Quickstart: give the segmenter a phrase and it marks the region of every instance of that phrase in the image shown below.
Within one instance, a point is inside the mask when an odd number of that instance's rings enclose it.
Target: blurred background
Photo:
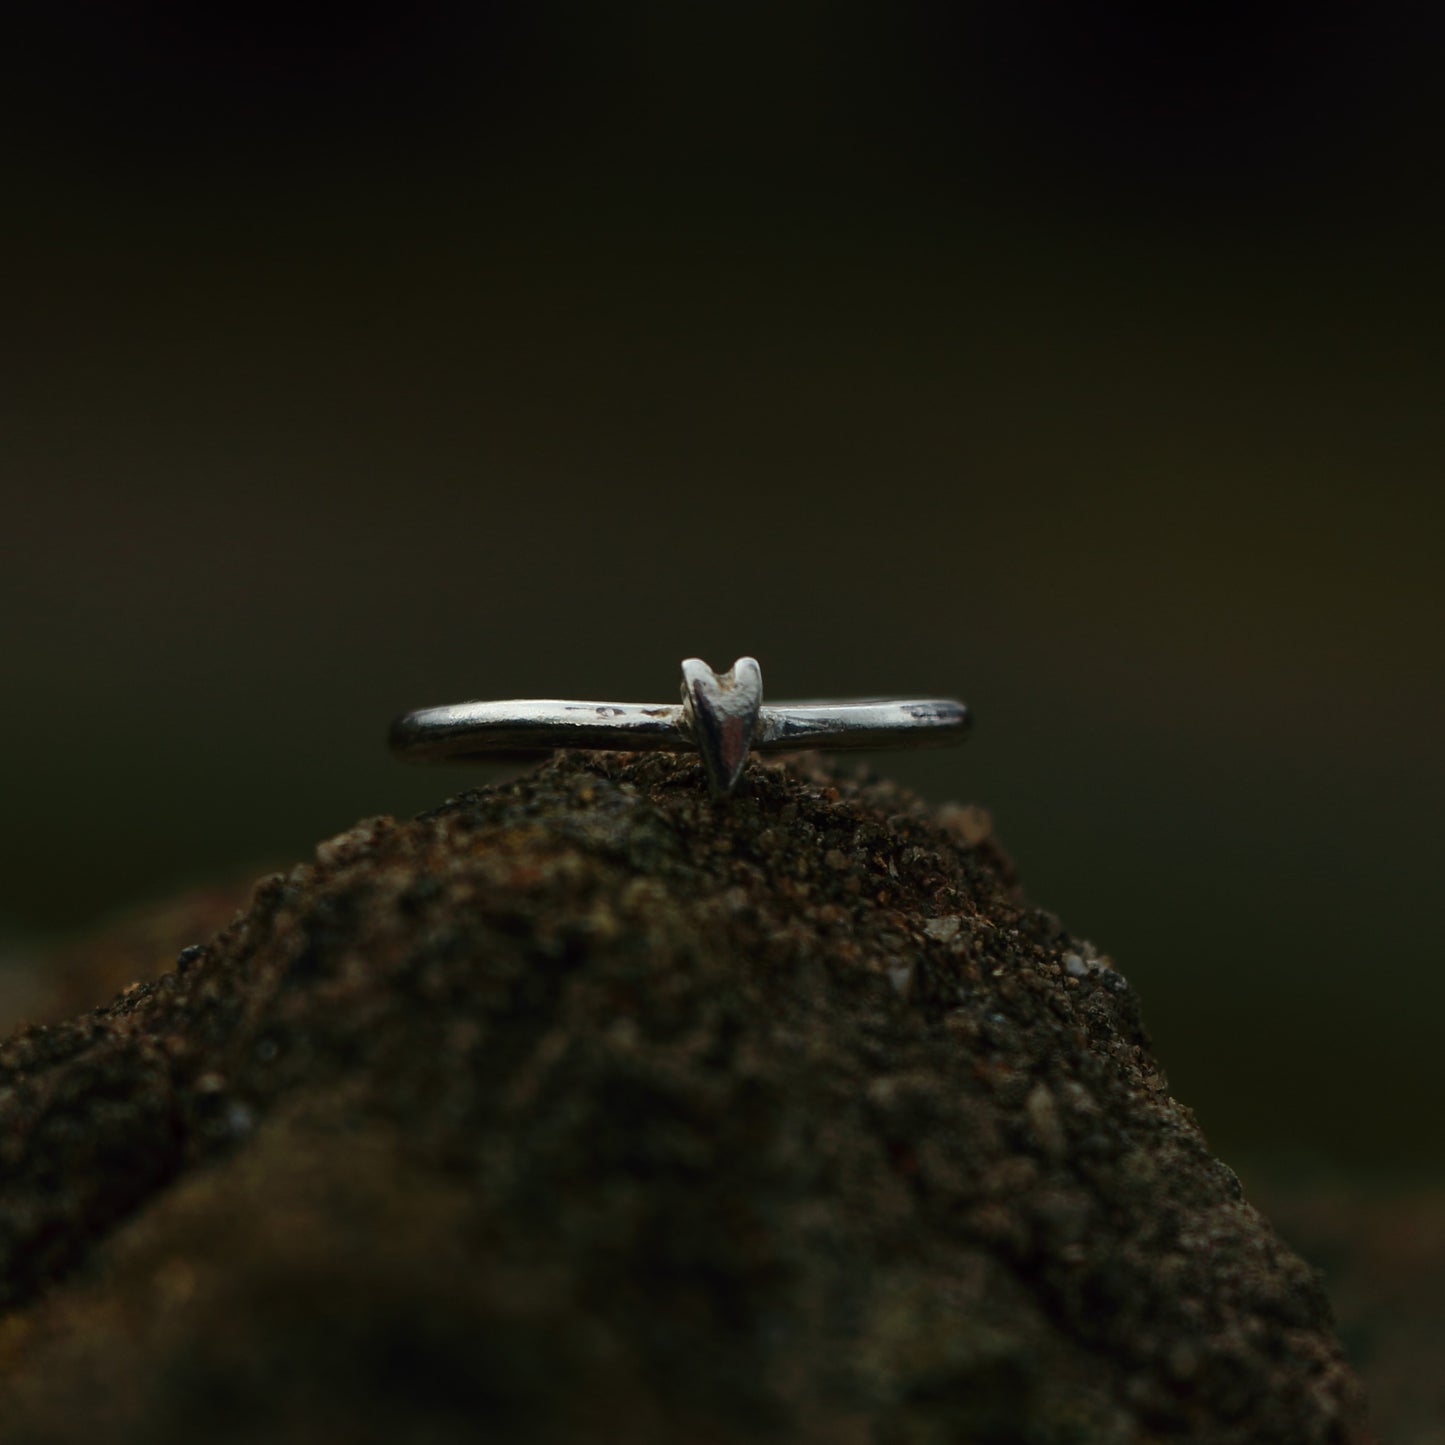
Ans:
[[[1417,1107],[1438,1088],[1445,990],[1440,938],[1442,506],[1441,18],[1417,4],[747,3],[134,3],[75,2],[6,11],[0,533],[5,815],[0,931],[12,969],[58,938],[195,883],[289,864],[361,815],[415,811],[496,774],[394,765],[382,744],[394,712],[467,697],[554,696],[672,700],[682,656],[758,655],[772,696],[928,691],[965,697],[978,715],[967,749],[877,762],[931,797],[986,805],[1034,897],[1110,955],[1139,988],[1163,1061],[1222,1153],[1342,1170],[1439,1170],[1445,1136]]]

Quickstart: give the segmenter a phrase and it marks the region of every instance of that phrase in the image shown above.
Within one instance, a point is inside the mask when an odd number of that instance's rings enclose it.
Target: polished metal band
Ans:
[[[753,659],[743,658],[721,676],[696,659],[684,661],[682,704],[632,704],[551,700],[468,702],[413,711],[395,720],[389,737],[392,750],[410,761],[435,761],[477,758],[496,753],[558,748],[699,751],[716,792],[731,791],[750,751],[794,751],[815,748],[931,747],[960,743],[972,722],[966,705],[950,699],[868,699],[762,704],[761,671]]]

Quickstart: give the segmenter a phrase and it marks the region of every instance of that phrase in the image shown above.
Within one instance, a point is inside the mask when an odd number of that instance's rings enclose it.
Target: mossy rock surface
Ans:
[[[264,881],[232,924],[166,972],[90,1013],[0,1042],[0,1442],[180,1441],[831,1442],[1364,1442],[1360,1397],[1313,1272],[1283,1246],[1169,1092],[1122,974],[1024,897],[977,809],[932,809],[886,783],[845,779],[807,761],[750,765],[739,797],[710,801],[693,761],[565,754],[514,784],[465,794],[414,821],[371,820],[317,848],[317,861]]]

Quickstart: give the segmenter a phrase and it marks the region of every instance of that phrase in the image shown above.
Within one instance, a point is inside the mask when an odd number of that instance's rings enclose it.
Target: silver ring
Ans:
[[[734,789],[750,751],[773,752],[819,748],[846,749],[947,746],[963,741],[972,723],[966,705],[951,699],[879,698],[763,704],[761,670],[755,658],[743,657],[721,675],[696,658],[683,661],[681,704],[633,704],[548,700],[470,702],[412,711],[394,720],[389,743],[396,755],[411,761],[443,761],[558,748],[698,751],[714,793],[725,794]]]

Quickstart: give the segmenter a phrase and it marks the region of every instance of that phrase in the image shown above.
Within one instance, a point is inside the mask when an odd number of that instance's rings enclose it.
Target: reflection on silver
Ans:
[[[698,751],[715,794],[731,792],[751,751],[945,746],[962,742],[972,722],[966,705],[951,699],[866,699],[763,704],[761,670],[755,659],[744,657],[721,675],[696,658],[683,661],[682,704],[632,704],[547,700],[471,702],[413,711],[393,722],[389,745],[399,756],[412,761],[445,761],[557,748]]]

